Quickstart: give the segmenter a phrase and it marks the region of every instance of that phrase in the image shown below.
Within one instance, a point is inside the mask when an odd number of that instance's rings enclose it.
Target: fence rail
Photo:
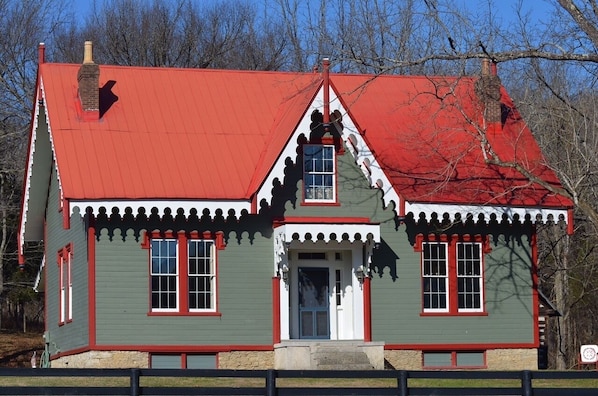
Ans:
[[[394,395],[399,396],[422,395],[499,395],[552,396],[572,394],[581,396],[597,394],[598,371],[385,371],[329,371],[295,370],[262,370],[138,369],[0,369],[0,385],[0,395],[129,395],[133,396],[150,395],[256,395],[273,396],[324,395]],[[414,386],[410,383],[417,379],[434,380],[488,380],[490,385],[504,380],[505,386],[446,387]],[[560,386],[559,381],[588,380],[591,386],[570,388]],[[192,385],[180,386],[182,381],[191,378],[210,379],[203,385]],[[549,380],[554,387],[533,386],[539,380]],[[151,378],[170,378],[170,382],[151,383]],[[377,380],[386,380],[384,386],[376,384]],[[330,386],[320,386],[330,380]]]

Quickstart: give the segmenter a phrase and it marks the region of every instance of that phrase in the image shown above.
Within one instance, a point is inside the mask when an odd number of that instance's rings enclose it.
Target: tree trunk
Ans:
[[[570,239],[566,232],[565,226],[554,225],[553,230],[553,237],[556,242],[554,252],[555,262],[557,269],[554,279],[553,288],[555,299],[555,303],[562,316],[558,322],[557,335],[557,345],[555,368],[558,370],[565,370],[569,369],[569,349],[572,345],[572,337],[571,324],[569,312],[569,295],[568,291],[569,283],[568,260],[569,245]]]

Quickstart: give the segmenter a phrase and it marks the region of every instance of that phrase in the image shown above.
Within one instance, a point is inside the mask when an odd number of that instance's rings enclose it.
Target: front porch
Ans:
[[[275,369],[294,370],[384,370],[384,342],[344,341],[327,340],[323,341],[289,340],[274,345],[274,361]]]

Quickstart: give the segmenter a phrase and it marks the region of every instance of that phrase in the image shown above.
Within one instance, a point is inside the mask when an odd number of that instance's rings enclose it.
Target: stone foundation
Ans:
[[[496,350],[486,350],[486,362],[488,370],[538,370],[537,359],[537,349],[496,349]],[[417,350],[385,350],[385,359],[387,364],[387,368],[399,370],[423,370],[422,352]]]
[[[498,349],[496,350],[486,350],[486,356],[487,368],[490,370],[538,370],[537,349]]]
[[[413,350],[384,350],[384,357],[386,362],[387,368],[399,370],[422,370],[422,356],[421,351]]]
[[[258,370],[278,368],[282,369],[292,361],[294,366],[299,365],[303,362],[307,365],[311,360],[309,346],[304,349],[294,347],[292,353],[284,353],[277,356],[278,361],[275,365],[275,351],[240,351],[222,352],[218,354],[218,368],[225,369],[239,369]],[[57,358],[50,363],[53,368],[149,368],[149,353],[134,351],[88,351],[83,353]],[[537,349],[497,349],[486,351],[487,370],[537,370]],[[417,350],[384,350],[384,357],[386,369],[403,370],[422,370],[422,352]],[[368,356],[372,361],[373,356],[369,356],[373,353],[378,361],[377,351],[368,351]],[[383,369],[375,364],[373,369]]]
[[[51,368],[148,368],[149,362],[149,354],[145,352],[131,351],[88,351],[82,353],[61,357],[51,361]]]
[[[223,369],[250,369],[255,370],[274,369],[274,351],[232,351],[230,352],[222,352],[218,354],[218,368]]]

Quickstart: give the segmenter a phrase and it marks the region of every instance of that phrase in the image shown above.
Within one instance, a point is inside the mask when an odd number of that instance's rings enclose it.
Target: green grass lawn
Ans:
[[[50,387],[54,386],[93,387],[105,386],[124,387],[129,387],[129,378],[125,377],[28,377],[6,376],[0,378],[0,386],[39,386]],[[259,387],[265,387],[265,379],[261,378],[197,378],[185,377],[181,378],[167,377],[147,377],[139,379],[141,387]],[[300,378],[278,378],[277,387],[389,387],[397,387],[397,379],[351,378],[347,379],[321,378],[314,379]],[[517,380],[502,380],[482,379],[478,380],[460,379],[412,379],[408,380],[408,387],[456,388],[479,387],[505,387],[516,388],[521,386],[521,382]],[[598,378],[596,379],[533,380],[533,387],[552,388],[598,388]]]

